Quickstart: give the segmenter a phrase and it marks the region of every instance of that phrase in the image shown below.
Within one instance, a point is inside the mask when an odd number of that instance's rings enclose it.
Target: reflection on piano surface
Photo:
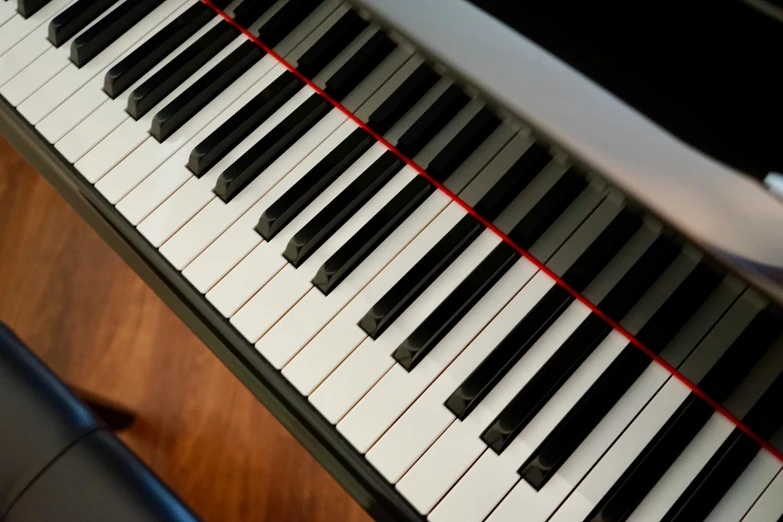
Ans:
[[[247,379],[264,378],[351,474],[365,491],[359,500],[376,516],[439,521],[696,521],[775,521],[783,517],[783,462],[783,313],[779,305],[614,186],[610,177],[587,168],[567,151],[455,79],[448,70],[346,3],[336,0],[146,0],[9,0],[0,3],[0,82],[4,133],[37,143],[60,176],[69,179],[158,270],[215,332],[239,341],[221,349],[242,355]],[[270,54],[216,11],[222,9],[275,54]]]

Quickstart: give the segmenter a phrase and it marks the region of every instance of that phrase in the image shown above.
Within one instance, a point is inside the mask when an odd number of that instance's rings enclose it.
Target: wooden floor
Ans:
[[[241,384],[61,198],[1,137],[0,142],[0,320],[8,324],[64,380],[127,406],[139,413],[138,423],[121,438],[206,521],[364,521],[370,518]]]

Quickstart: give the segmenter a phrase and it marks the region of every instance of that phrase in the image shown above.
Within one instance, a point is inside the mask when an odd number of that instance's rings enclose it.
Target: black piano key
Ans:
[[[406,130],[398,141],[396,148],[404,155],[410,158],[414,157],[467,103],[469,101],[468,97],[460,87],[452,85],[442,94],[438,98],[411,127]]]
[[[497,453],[501,453],[527,425],[571,376],[579,366],[608,335],[612,329],[602,318],[593,313],[585,320],[509,403],[482,434],[482,440]],[[677,247],[660,237],[618,282],[605,298],[598,303],[600,309],[606,313],[607,308],[617,315],[627,312],[662,273],[676,255]]]
[[[685,279],[664,304],[639,332],[636,337],[645,346],[654,353],[660,353],[673,336],[684,324],[720,282],[720,277],[708,263],[700,263]]]
[[[755,434],[763,439],[768,439],[774,435],[783,425],[783,410],[780,406],[783,402],[783,374],[782,372],[764,393],[745,416],[742,420]]]
[[[356,12],[351,10],[347,12],[309,49],[300,57],[297,63],[297,70],[306,77],[311,80],[330,62],[355,38],[367,27],[368,23],[359,16]]]
[[[444,236],[380,299],[373,306],[360,320],[359,325],[371,338],[376,339],[467,247],[485,229],[472,215],[466,215]]]
[[[761,447],[737,427],[689,485],[662,520],[666,522],[686,522],[704,520],[740,475],[760,451]],[[776,378],[742,420],[755,434],[763,439],[769,439],[783,424],[783,410],[780,406],[783,401],[783,373]]]
[[[588,519],[594,522],[625,520],[633,511],[714,413],[713,407],[692,392],[680,408],[656,435],[596,506]],[[749,325],[698,383],[699,389],[716,402],[723,402],[742,380],[780,333],[780,328],[774,318],[762,311]]]
[[[125,2],[81,34],[71,43],[70,60],[78,67],[82,67],[124,34],[128,30],[162,4],[164,0],[134,0]]]
[[[48,39],[55,47],[59,47],[95,20],[118,1],[116,0],[78,0],[51,20],[48,27]]]
[[[631,237],[641,227],[641,220],[625,208],[616,216],[612,220],[579,257],[566,271],[561,278],[574,290],[582,292],[604,267],[619,251]]]
[[[567,171],[519,222],[507,235],[516,245],[524,249],[529,248],[542,235],[585,188],[586,182],[582,176],[572,171]]]
[[[616,396],[624,394],[649,365],[650,360],[643,352],[631,346],[623,351],[606,370],[601,377],[585,394],[521,467],[518,472],[534,489],[540,490],[599,422],[603,415],[610,410],[614,403],[607,402]]]
[[[48,4],[52,0],[18,0],[17,5],[17,12],[25,18],[28,18],[34,14],[43,7]]]
[[[533,487],[538,490],[545,484],[650,364],[651,360],[646,354],[633,345],[629,344],[535,450],[519,470],[520,475]],[[718,284],[719,278],[709,266],[702,264],[693,270],[638,333],[637,339],[655,353],[659,353],[701,305]]]
[[[267,10],[275,3],[275,0],[243,0],[241,4],[234,8],[233,13],[233,18],[242,28],[247,28],[251,25]]]
[[[419,261],[411,270],[368,311],[359,324],[369,336],[375,339],[416,299],[484,229],[476,219],[468,214]],[[475,208],[481,209],[481,215],[491,219],[499,215],[502,211],[527,184],[530,179],[522,176],[523,172],[512,168],[502,177],[502,182],[498,182],[480,199]]]
[[[304,83],[291,72],[286,71],[251,100],[194,148],[189,157],[187,165],[188,169],[198,177],[202,176],[254,130],[298,92]]]
[[[699,389],[717,403],[722,403],[757,362],[781,332],[780,320],[767,309],[758,314],[744,330],[738,338],[698,382]]]
[[[248,40],[241,45],[214,67],[185,90],[156,114],[151,123],[150,134],[161,142],[169,137],[214,99],[224,90],[260,60],[266,53],[253,42]]]
[[[562,287],[556,284],[541,299],[476,368],[471,373],[447,399],[445,405],[457,418],[464,420],[506,374],[527,352],[571,303],[575,299]]]
[[[714,412],[712,407],[692,392],[684,403],[641,453],[596,506],[588,519],[594,522],[624,520],[638,505],[704,425]],[[724,402],[781,332],[777,322],[771,315],[762,312],[758,315],[697,384],[701,391],[716,402]]]
[[[113,99],[120,95],[135,82],[152,69],[179,46],[216,16],[213,10],[204,3],[197,2],[110,69],[104,79],[104,91]],[[222,0],[220,8],[225,7],[229,0]]]
[[[459,419],[465,419],[471,412],[506,374],[527,352],[575,299],[562,286],[556,285],[548,291],[533,308],[503,340],[474,370],[468,377],[447,400],[445,404]],[[616,253],[640,225],[638,218],[624,211],[615,217],[563,275],[562,279],[576,291],[582,291]]]
[[[500,124],[500,120],[491,109],[485,107],[480,110],[449,142],[427,165],[426,170],[430,177],[439,182],[443,183],[489,136]],[[483,216],[490,221],[497,216]]]
[[[257,33],[257,39],[269,48],[274,48],[317,7],[321,0],[291,0],[284,5],[268,20],[262,26]],[[240,13],[234,19],[243,27],[249,27],[267,8],[260,10],[256,10]]]
[[[326,295],[332,290],[346,277],[413,212],[414,212],[435,189],[424,177],[417,177],[412,180],[330,257],[318,271],[312,282]],[[477,114],[444,148],[430,164],[427,170],[436,180],[442,182],[473,152],[500,123],[496,116],[490,110],[484,109]],[[495,215],[487,218],[494,219]]]
[[[685,400],[610,489],[592,511],[585,520],[592,522],[620,522],[626,520],[680,454],[706,423],[714,412],[712,407],[696,395],[691,394]]]
[[[294,267],[298,267],[346,221],[379,190],[395,174],[401,169],[404,164],[402,160],[391,151],[387,151],[328,204],[299,231],[294,235],[287,245],[283,255]]]
[[[758,453],[761,447],[737,427],[703,468],[661,520],[661,522],[696,522],[705,520],[734,482]]]
[[[129,96],[126,110],[131,117],[138,120],[222,50],[241,33],[226,21],[222,21],[199,38],[154,74],[133,90]]]
[[[481,439],[499,455],[512,442],[578,367],[581,362],[611,333],[611,327],[597,315],[591,314],[574,332],[550,359],[509,403],[483,433]]]
[[[431,88],[438,81],[439,77],[428,64],[421,64],[370,116],[367,124],[375,133],[384,134]]]
[[[376,141],[361,128],[357,128],[331,152],[314,166],[310,171],[298,181],[264,211],[255,229],[265,240],[269,241],[319,195],[360,156]]]
[[[247,40],[179,95],[158,113],[153,118],[150,133],[159,141],[163,141],[176,131],[242,75],[265,56],[266,52],[252,41]],[[311,0],[291,1],[278,11],[261,27],[259,32],[267,44],[273,46],[280,42],[272,37],[265,37],[271,29],[277,34],[287,35],[311,13],[317,4]],[[246,127],[246,123],[239,126]]]
[[[226,204],[259,175],[293,144],[308,131],[332,108],[331,104],[314,92],[310,97],[231,165],[218,178],[214,191]]]
[[[460,419],[465,419],[473,410],[528,351],[574,300],[573,296],[561,286],[556,285],[547,292],[533,308],[471,373],[446,401],[446,407]],[[562,278],[577,291],[581,291],[601,270],[640,225],[634,216],[621,212],[598,236],[565,273]]]
[[[326,94],[338,101],[342,100],[349,93],[396,48],[396,44],[381,32],[377,32],[341,67],[327,80],[324,90]]]
[[[521,257],[513,248],[503,242],[493,250],[400,345],[392,354],[395,360],[408,371],[412,371],[424,358],[466,314],[497,282]]]
[[[474,206],[474,210],[481,216],[489,221],[493,221],[549,162],[551,157],[544,147],[534,143],[509,169]]]
[[[619,322],[622,318],[642,296],[657,279],[676,257],[680,248],[664,236],[660,236],[653,243],[609,292],[598,304],[601,311],[612,320]]]
[[[435,189],[425,178],[418,176],[410,182],[341,246],[319,269],[312,281],[314,285],[327,295],[346,277],[418,207]]]

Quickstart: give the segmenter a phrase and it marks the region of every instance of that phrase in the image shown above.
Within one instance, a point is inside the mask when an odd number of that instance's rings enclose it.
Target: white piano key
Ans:
[[[52,18],[61,10],[68,6],[73,0],[51,0],[31,16],[26,19],[22,16],[18,14],[14,15],[11,19],[4,23],[0,27],[0,55],[4,54],[10,49],[51,18]],[[0,15],[0,20],[7,14],[3,11]],[[5,1],[1,9],[10,3]]]
[[[7,0],[0,3],[0,24],[4,24],[14,17],[18,13],[16,12],[17,6],[17,0]]]
[[[95,96],[95,100],[103,103],[94,111],[54,143],[56,149],[71,163],[75,163],[107,136],[130,118],[125,111],[127,98],[109,101],[104,98],[105,95]],[[58,123],[47,130],[48,136],[52,141],[60,133],[61,127]],[[87,109],[87,104],[82,106]]]
[[[404,170],[394,177],[323,244],[297,269],[288,264],[273,278],[230,319],[232,323],[249,341],[254,343],[312,288],[311,280],[321,265],[349,238],[401,189],[416,173]],[[271,314],[268,303],[270,299],[275,302],[275,310]],[[258,314],[264,315],[264,321],[257,321]]]
[[[701,470],[730,435],[734,428],[734,424],[721,414],[715,412],[708,421],[654,486],[627,520],[631,522],[645,522],[655,520],[661,520]]]
[[[441,194],[427,200],[407,219],[327,297],[315,288],[269,332],[258,342],[257,349],[275,366],[281,368],[306,345],[301,358],[284,367],[283,374],[305,395],[309,395],[367,335],[356,325],[362,316],[386,290],[426,252],[465,212],[461,209],[446,208],[450,199]],[[407,180],[411,173],[401,172],[398,176]]]
[[[213,190],[219,175],[275,126],[292,112],[309,96],[310,92],[305,89],[297,94],[250,134],[200,178],[195,178],[182,164],[179,176],[187,176],[187,181],[141,222],[137,228],[153,246],[160,247],[211,202],[215,200],[214,205],[222,204],[214,195]],[[159,169],[161,177],[174,172],[174,165],[168,164],[165,169]],[[234,106],[234,112],[242,107]],[[157,181],[160,176],[155,175]],[[215,235],[219,235],[219,230]]]
[[[309,400],[329,421],[336,424],[395,363],[391,354],[435,308],[501,241],[494,232],[487,230],[472,242],[466,249],[376,340],[368,338],[338,366],[336,370],[310,395]]]
[[[537,268],[529,260],[522,258],[513,266],[410,373],[396,363],[388,372],[338,424],[338,429],[355,448],[364,454],[452,361],[537,272]]]
[[[397,484],[397,488],[421,513],[426,514],[442,499],[438,508],[439,514],[432,514],[438,520],[445,520],[456,510],[464,509],[476,513],[486,511],[479,521],[486,516],[494,505],[484,505],[494,497],[488,495],[481,499],[471,497],[459,499],[460,493],[445,496],[487,448],[480,436],[484,430],[516,394],[545,363],[557,349],[590,313],[589,308],[577,300],[564,312],[467,417],[464,421],[456,420]],[[527,455],[508,449],[504,453],[503,461],[511,461],[514,473]],[[555,284],[549,275],[539,272],[519,295],[523,294],[530,285],[540,285],[548,279],[550,289]],[[546,430],[538,430],[529,444],[521,444],[528,453],[536,447],[537,437],[541,440],[546,436]],[[554,427],[561,417],[545,416],[550,430]],[[463,502],[469,498],[473,501],[473,507],[465,508]],[[514,444],[528,442],[518,437]],[[478,481],[486,480],[486,475],[480,474]],[[536,423],[531,423],[530,430],[534,429]],[[497,479],[507,479],[507,474]],[[535,419],[540,423],[541,417]]]
[[[449,199],[442,194],[433,194],[406,220],[335,290],[325,297],[316,289],[312,290],[257,343],[257,348],[278,368],[285,364],[304,347],[301,358],[284,367],[283,373],[304,395],[308,395],[365,339],[366,335],[357,325],[358,320],[372,304],[371,296],[380,297],[376,283],[385,291],[391,284],[389,274],[396,280],[395,271],[387,267],[385,273],[373,279],[373,283],[363,290],[364,286],[393,258],[389,266],[399,267],[398,260],[405,265],[410,246],[401,254],[394,258],[448,203]],[[412,264],[415,260],[406,263]]]
[[[549,278],[533,277],[524,287],[450,365],[395,423],[367,454],[367,458],[386,479],[395,484],[427,449],[449,426],[456,417],[443,404],[454,391],[534,306],[554,284]]]
[[[394,283],[399,278],[392,266],[400,266],[401,259],[411,255],[413,244],[409,245],[390,265],[391,258],[415,237],[414,243],[423,245],[421,237],[433,232],[433,226],[441,227],[437,233],[439,238],[464,216],[464,211],[441,192],[436,191],[394,232],[372,253],[325,300],[312,291],[272,328],[259,342],[257,346],[273,365],[279,368],[286,364],[282,372],[302,394],[309,395],[355,348],[364,338],[363,332],[355,325],[361,318]],[[514,131],[509,128],[502,128],[487,139],[446,181],[446,186],[457,193],[470,189],[464,187],[480,180],[484,168],[512,138]],[[423,250],[407,261],[405,272],[423,254]],[[344,344],[343,339],[355,339]],[[427,225],[425,232],[416,236]]]
[[[253,230],[264,211],[297,182],[346,138],[352,132],[359,127],[353,120],[347,120],[300,163],[213,243],[208,247],[183,271],[183,275],[202,293],[206,293],[262,241],[261,236]]]
[[[49,22],[63,10],[76,0],[70,0],[56,12],[52,14],[29,34],[0,56],[0,86],[2,86],[14,77],[28,65],[48,50],[53,48],[52,44],[47,40]]]
[[[552,518],[552,522],[570,522],[584,519],[602,499],[616,481],[675,412],[690,393],[690,389],[678,379],[669,379],[664,387],[650,402],[600,460],[583,481],[555,513]]]
[[[102,109],[102,114],[98,117],[98,121],[108,118],[113,121],[122,116],[123,120],[129,117],[125,111],[128,97],[133,90],[168,63],[191,43],[205,32],[206,27],[197,32],[184,43],[160,61],[155,66],[121,94],[112,100],[103,90],[105,76],[111,68],[156,34],[194,4],[187,2],[161,22],[129,48],[123,55],[108,65],[36,124],[36,129],[51,143],[55,143],[59,150],[71,161],[75,161],[122,122],[119,121],[97,137],[94,132],[87,132],[84,127],[78,132],[72,134],[71,139],[85,136],[81,140],[91,144],[73,159],[75,153],[68,153],[69,147],[57,143],[76,126],[88,118],[95,122],[95,117],[90,118],[98,108]]]
[[[525,513],[526,522],[545,522],[584,477],[645,405],[664,384],[671,374],[662,367],[653,363],[636,381],[567,460],[558,472],[554,474],[541,490],[537,491],[524,480],[519,480],[516,485],[486,520],[493,522],[506,522],[517,521],[520,513]],[[603,342],[586,361],[594,358],[601,358],[601,348],[609,345]],[[604,354],[608,365],[620,351]],[[584,364],[575,373],[571,381],[582,371]],[[599,363],[594,366],[604,366]]]
[[[217,17],[193,35],[146,75],[116,99],[94,112],[88,108],[96,102],[87,100],[89,92],[85,87],[39,124],[39,132],[45,130],[58,139],[64,128],[71,126],[70,121],[77,121],[82,117],[77,115],[92,112],[79,127],[55,145],[67,159],[75,162],[129,117],[125,112],[127,98],[135,87],[141,84],[187,47],[222,20]],[[217,107],[223,107],[225,101],[235,98],[235,93],[245,87],[249,79],[269,69],[270,63],[277,72],[275,78],[286,69],[269,55],[265,57],[222,93],[166,141],[175,140],[181,143],[180,139],[196,127],[201,128],[207,123],[213,131],[219,124],[213,124],[213,120],[218,120],[222,123],[263,88],[258,89],[249,97],[242,96],[243,104],[233,108],[230,114],[215,116]],[[142,203],[132,216],[130,210],[126,216],[133,224],[137,224],[190,177],[180,172],[176,175],[165,177],[163,183],[155,182],[156,189],[146,204]],[[283,40],[277,49],[283,53],[301,40],[329,14],[339,3],[335,0],[330,0],[315,9],[313,13]],[[267,20],[270,12],[275,10],[274,6],[253,25],[258,25]],[[210,133],[200,135],[198,141],[184,145],[194,147]],[[57,119],[49,124],[51,128],[43,128],[49,119]],[[61,109],[69,114],[65,116],[57,113]],[[66,105],[72,101],[73,105],[66,110]]]
[[[193,136],[206,125],[215,119],[219,113],[240,95],[268,73],[277,63],[271,56],[266,56],[222,92],[211,102],[162,143],[149,136],[145,142],[110,171],[96,186],[110,202],[116,203],[126,195],[150,174],[172,156],[176,152],[184,147],[183,153],[192,150],[185,146]],[[182,165],[187,164],[187,156],[184,156]]]
[[[100,53],[80,68],[70,63],[35,93],[18,106],[18,111],[33,125],[37,124],[47,115],[91,79],[100,73],[117,58],[146,35],[155,30],[157,26],[180,7],[188,0],[166,0],[150,13],[131,27]]]
[[[202,192],[211,198],[216,176],[220,171],[211,170],[212,176],[209,183],[199,181],[186,166],[192,150],[224,123],[247,103],[281,75],[286,70],[283,65],[277,64],[246,91],[234,101],[185,144],[173,155],[149,175],[117,204],[117,208],[132,224],[137,225],[163,204],[188,181],[202,188]],[[206,204],[208,200],[192,211],[191,217]],[[170,237],[185,222],[181,222],[177,227],[169,232]],[[192,119],[202,120],[200,113]],[[160,243],[152,243],[158,246],[164,241],[160,239]],[[163,228],[155,228],[161,232]],[[233,86],[226,91],[233,90]],[[202,177],[208,177],[209,173]]]
[[[191,177],[144,220],[136,227],[153,246],[159,247],[187,223],[195,215],[214,199],[213,189],[220,172],[219,170],[214,170],[199,178]]]
[[[511,300],[538,270],[528,259],[520,259],[449,333],[410,373],[396,364],[346,416],[338,427],[347,439],[362,452],[367,451],[397,419],[461,352],[496,314]]]
[[[742,522],[778,522],[783,515],[783,471],[779,471],[775,478],[752,507],[742,520]]]
[[[262,78],[271,73],[273,77],[263,83],[267,85],[276,79],[285,69],[273,56],[266,55],[223,91],[197,114],[192,117],[162,143],[151,137],[147,138],[144,143],[123,160],[96,185],[109,201],[115,203],[124,197],[153,171],[183,146],[190,146],[189,140],[205,126],[214,120],[236,99]],[[300,25],[311,26],[321,21],[329,11],[325,9],[320,9]],[[334,7],[334,1],[324,5],[324,7]],[[198,142],[191,145],[197,146]]]
[[[780,460],[769,452],[762,449],[738,478],[707,517],[704,522],[738,522],[747,513],[780,471],[783,466]],[[783,505],[783,501],[779,496],[778,501]]]
[[[516,483],[519,478],[515,468],[520,463],[513,450],[524,445],[518,444],[516,440],[503,454],[499,455],[490,450],[486,450],[476,462],[429,515],[428,520],[434,522],[459,520],[461,522],[482,521],[501,500],[507,491]]]
[[[182,270],[199,254],[232,224],[238,219],[259,199],[348,118],[337,109],[333,109],[320,121],[227,204],[216,197],[161,247],[160,252],[178,269]],[[238,147],[247,150],[280,121],[291,112],[313,92],[311,88],[306,87],[296,95]]]
[[[36,29],[29,35],[0,57],[0,86],[4,85],[37,58],[53,47],[47,39],[48,29],[48,20]]]
[[[354,297],[426,226],[450,203],[450,198],[436,190],[432,195],[428,198],[334,290],[326,297],[316,290],[312,290],[300,301],[263,336],[256,346],[276,368],[281,368],[307,344],[307,352],[312,352],[314,357],[313,364],[296,364],[291,368],[284,368],[284,372],[306,396],[361,342],[362,337],[352,344],[322,342],[326,334],[316,339],[312,339],[350,301],[353,309],[350,329],[381,294],[359,307]],[[458,194],[509,141],[515,132],[512,128],[504,126],[486,140],[446,181],[446,186]],[[407,167],[398,176],[412,176]],[[300,380],[297,368],[305,371]],[[324,332],[334,332],[334,328],[328,327]],[[296,231],[303,222],[292,227]],[[239,287],[239,277],[235,285]],[[264,248],[264,242],[258,248]]]
[[[23,69],[0,88],[0,93],[11,105],[18,106],[72,62],[69,61],[71,42],[83,32],[106,16],[122,3],[118,2],[98,17],[85,29],[64,43],[58,49],[46,41],[46,51],[27,63]],[[37,45],[30,54],[23,53],[16,57],[16,63],[21,63],[38,50]],[[48,29],[41,33],[37,31],[33,34],[40,34],[46,37]]]
[[[96,184],[96,188],[113,201],[117,201],[114,185],[116,181],[114,176],[102,184],[96,183],[101,179],[122,160],[149,138],[149,130],[152,120],[159,110],[167,105],[243,43],[245,36],[239,36],[183,82],[137,121],[129,117],[114,130],[100,141],[74,164],[77,169],[88,181]],[[79,132],[79,126],[71,132]]]
[[[243,305],[285,265],[287,261],[281,256],[292,236],[367,168],[374,161],[388,149],[379,143],[374,145],[340,176],[319,196],[269,242],[263,241],[216,285],[205,297],[226,317],[231,317]]]
[[[455,514],[460,513],[459,520],[484,520],[520,479],[517,470],[565,416],[569,410],[567,405],[575,403],[596,378],[587,370],[605,364],[619,353],[620,348],[605,342],[586,360],[585,365],[554,396],[500,455],[488,448],[475,463],[443,499],[429,516],[430,521],[454,520]],[[560,344],[576,329],[585,316],[577,312],[581,310],[578,306],[572,317],[560,325]],[[516,384],[518,378],[513,375],[516,368],[505,378]],[[559,325],[555,323],[552,328]]]

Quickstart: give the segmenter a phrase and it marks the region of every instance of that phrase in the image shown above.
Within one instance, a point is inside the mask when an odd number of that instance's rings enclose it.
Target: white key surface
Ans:
[[[783,469],[777,473],[775,478],[756,502],[742,520],[742,522],[777,522],[783,515],[783,475]]]
[[[31,123],[35,125],[70,96],[91,79],[100,73],[117,58],[149,33],[155,30],[157,26],[184,4],[187,0],[167,0],[131,27],[101,52],[82,67],[78,67],[72,63],[68,63],[66,67],[44,85],[24,102],[18,106],[18,111]]]
[[[83,32],[106,16],[122,3],[117,2],[98,17],[90,24],[59,47],[56,48],[46,41],[46,50],[27,63],[22,70],[0,88],[0,93],[11,105],[18,106],[71,63],[69,59],[71,42]],[[20,56],[22,62],[26,58]],[[44,36],[49,33],[43,32]]]
[[[67,159],[75,161],[128,117],[125,109],[131,92],[167,64],[196,39],[202,35],[210,24],[198,31],[189,39],[157,63],[154,67],[125,90],[113,100],[103,91],[104,79],[109,70],[165,27],[194,4],[186,2],[135,43],[128,50],[98,73],[36,124],[36,128],[49,142],[54,143]],[[80,146],[57,143],[85,119],[91,124],[80,125],[80,129],[69,136],[70,140],[85,144]],[[109,118],[113,123],[100,126],[99,122]],[[91,131],[91,125],[106,130],[101,132]],[[97,117],[93,114],[100,109],[102,113]],[[114,123],[120,116],[124,119]],[[72,149],[78,149],[78,153]]]
[[[691,390],[678,379],[669,379],[665,386],[650,402],[628,428],[623,435],[601,459],[575,491],[557,511],[552,518],[552,522],[563,522],[583,519],[602,499],[616,481],[688,396]]]
[[[461,351],[527,282],[538,270],[528,259],[520,259],[421,361],[410,373],[396,363],[388,372],[346,416],[337,427],[342,433],[361,453],[366,452],[404,412]]]
[[[701,470],[734,430],[734,424],[721,414],[716,411],[671,466],[663,475],[627,520],[635,522],[643,522],[662,519]]]
[[[781,461],[769,452],[762,449],[756,456],[723,496],[715,507],[706,518],[704,522],[733,522],[741,520],[757,501],[783,467]],[[779,497],[778,502],[783,503]]]
[[[490,231],[486,231],[467,247],[435,281],[376,339],[367,338],[316,390],[310,397],[310,401],[329,420],[334,423],[345,415],[364,395],[394,364],[391,354],[434,309],[500,242],[500,237]]]
[[[320,195],[269,242],[263,241],[246,257],[207,293],[206,297],[224,316],[230,317],[282,268],[286,262],[282,254],[291,237],[321,210],[387,149],[383,145],[377,144],[372,147],[339,177]]]

